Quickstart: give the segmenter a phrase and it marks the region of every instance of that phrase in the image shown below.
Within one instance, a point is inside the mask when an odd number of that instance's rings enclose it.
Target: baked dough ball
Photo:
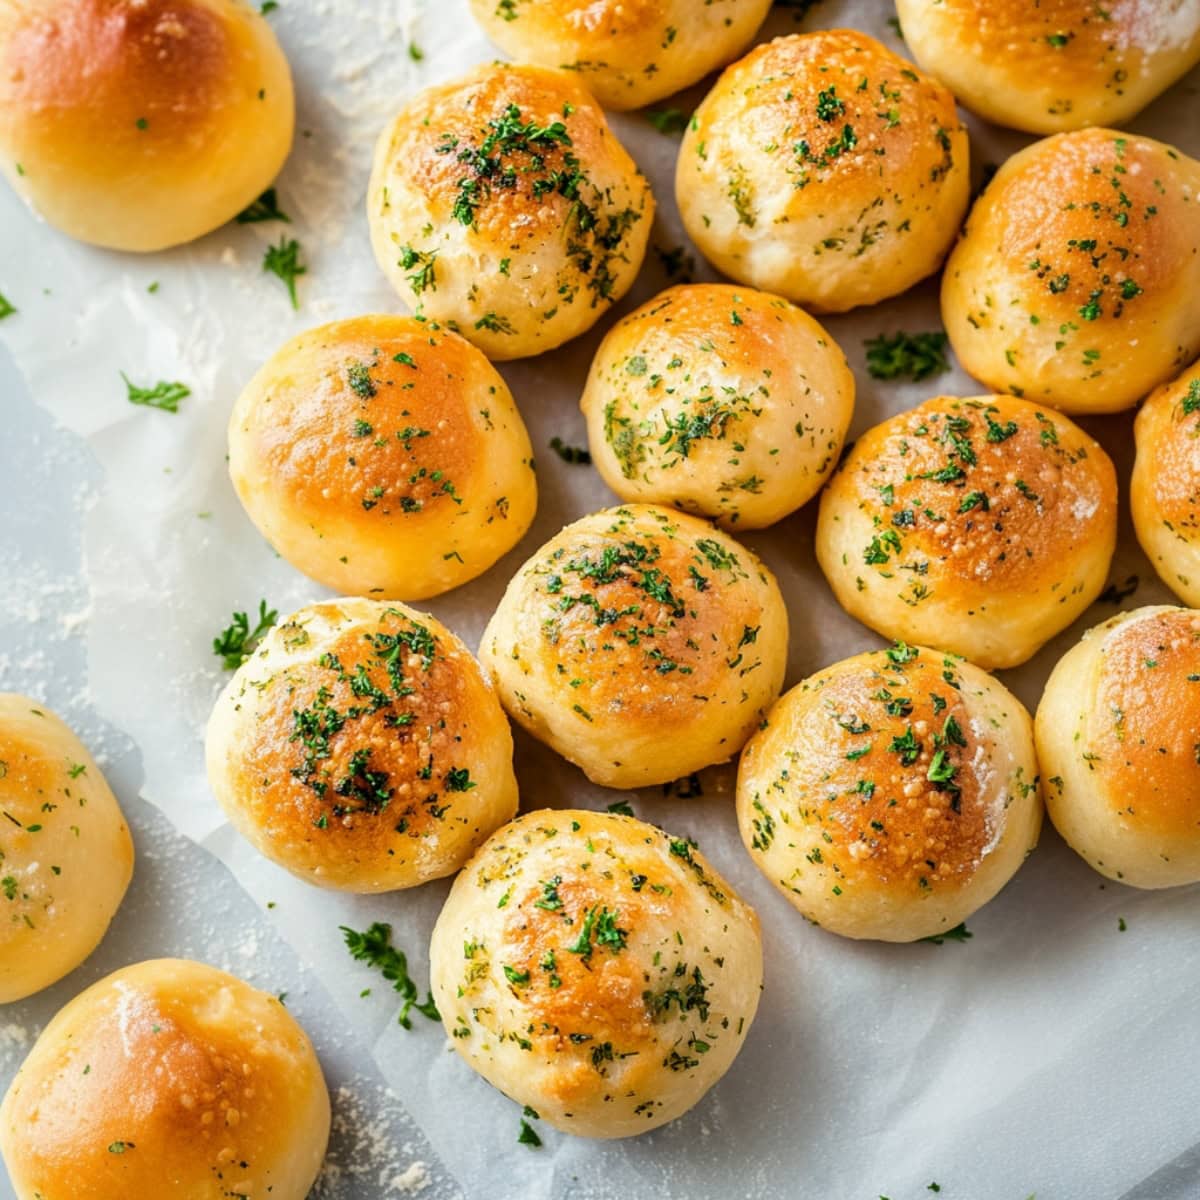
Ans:
[[[994,122],[1035,133],[1048,133],[1123,122],[1135,115],[1200,60],[1200,8],[1194,0],[1122,0],[1101,4],[1091,0],[922,0],[896,0],[906,44],[921,65],[947,85],[967,107]]]
[[[208,725],[206,747],[209,783],[230,821],[263,855],[310,884],[368,894],[410,887],[456,872],[481,842],[517,811],[510,728],[492,689],[466,647],[435,619],[397,604],[351,599],[304,607],[270,632],[254,656],[239,669],[218,699]]]
[[[309,1039],[280,1001],[213,967],[180,959],[162,959],[131,965],[95,983],[60,1011],[38,1039],[0,1106],[0,1145],[18,1200],[222,1200],[229,1197],[277,1200],[304,1200],[321,1166],[330,1129],[330,1103],[320,1067]]]
[[[342,593],[423,600],[481,575],[520,540],[534,517],[537,495],[530,439],[506,383],[477,348],[434,323],[398,316],[368,315],[311,329],[284,344],[251,380],[234,406],[229,425],[229,466],[234,485],[252,521],[284,558],[315,580]]]
[[[735,57],[747,46],[769,11],[772,0],[664,0],[471,0],[473,15],[490,38],[509,55],[548,67],[563,67],[579,73],[581,80],[607,109],[626,110],[651,104],[688,87]]]
[[[1045,402],[1069,413],[1104,413],[1128,407],[1200,354],[1200,164],[1158,141],[1102,129],[1090,129],[1040,140],[1008,159],[977,201],[945,268],[941,293],[942,318],[963,368],[990,388]]]
[[[132,875],[135,849],[117,801],[93,759],[71,729],[41,703],[21,695],[0,692],[0,813],[5,819],[0,822],[0,1004],[19,1000],[51,985],[81,964],[99,944],[124,896]]]
[[[858,655],[830,666],[790,690],[770,712],[765,727],[751,739],[739,764],[737,810],[742,839],[756,864],[797,909],[815,923],[846,937],[906,942],[951,930],[996,895],[1035,847],[1043,818],[1031,718],[1016,697],[980,668],[940,652],[898,643],[893,648]]]
[[[781,297],[728,285],[701,284],[673,287],[623,319],[606,335],[593,362],[581,403],[587,421],[592,458],[605,481],[624,500],[658,502],[711,517],[726,527],[760,528],[774,523],[812,499],[836,464],[853,411],[855,382],[840,348],[816,321]]]
[[[1158,888],[1200,882],[1200,612],[1157,605],[1123,613],[1091,629],[1055,666],[1037,712],[1036,734],[1049,814],[1057,830],[1074,850],[1104,876],[1141,888]]]
[[[780,38],[757,47],[725,71],[695,113],[679,151],[675,193],[684,225],[695,244],[719,270],[740,282],[775,292],[816,311],[840,312],[899,294],[940,267],[966,209],[969,189],[968,140],[949,91],[860,31],[836,30]]]
[[[16,191],[50,223],[75,239],[119,250],[153,251],[197,239],[231,219],[270,185],[290,152],[295,106],[289,65],[266,19],[242,0],[8,0],[0,6],[0,167]]]
[[[569,525],[528,560],[511,581],[481,640],[480,659],[495,681],[503,706],[520,725],[582,769],[595,784],[631,789],[668,782],[735,755],[780,692],[786,663],[788,628],[787,613],[776,580],[752,552],[706,522],[654,506],[632,505],[598,512]]]
[[[1075,620],[1103,590],[1116,539],[1117,489],[1113,463],[1098,443],[1062,415],[1011,397],[986,396],[969,399],[938,397],[876,425],[858,440],[822,496],[816,542],[817,558],[841,605],[854,617],[886,636],[962,654],[988,670],[1014,666],[1030,658],[1040,646]]]
[[[611,131],[599,106],[573,74],[533,66],[493,64],[417,95],[384,130],[377,147],[367,202],[372,242],[379,265],[404,301],[457,330],[498,361],[545,352],[588,329],[631,285],[643,260],[655,208],[649,185]]]
[[[1137,538],[1163,580],[1190,606],[1200,608],[1200,361],[1173,383],[1157,389],[1143,404],[1133,425],[1137,450],[1129,494]]]
[[[490,1083],[562,1131],[601,1139],[637,1135],[671,1121],[693,1107],[731,1066],[753,1021],[763,981],[762,950],[758,918],[693,846],[635,818],[591,811],[544,810],[524,815],[492,836],[455,881],[432,935],[431,972],[433,996],[457,1052]]]

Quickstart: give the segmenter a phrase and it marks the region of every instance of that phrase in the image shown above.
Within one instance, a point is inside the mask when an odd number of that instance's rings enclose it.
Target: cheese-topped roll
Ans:
[[[1200,608],[1200,362],[1173,382],[1156,390],[1140,408],[1134,426],[1137,452],[1131,482],[1130,497],[1133,519],[1138,539],[1163,581],[1191,606]]]
[[[739,54],[753,37],[771,7],[771,0],[719,0],[698,5],[694,0],[471,0],[473,15],[490,38],[507,53],[518,59],[578,72],[582,81],[607,109],[622,110],[646,106],[691,85]]]
[[[457,878],[435,927],[430,950],[433,997],[456,1050],[486,1080],[560,1130],[602,1139],[637,1135],[675,1119],[694,1106],[731,1066],[753,1022],[762,984],[762,951],[758,918],[687,839],[676,839],[632,817],[586,811],[546,810],[525,814],[492,836]]]
[[[884,635],[966,655],[987,670],[1018,665],[1081,614],[1103,589],[1116,540],[1117,488],[1113,464],[1099,444],[1061,414],[1009,396],[986,396],[969,399],[938,397],[876,425],[858,440],[822,496],[816,543],[817,558],[840,603],[850,614]]]
[[[209,782],[228,819],[262,854],[307,882],[350,892],[371,893],[410,887],[457,871],[479,844],[517,810],[510,729],[493,691],[466,647],[434,618],[397,604],[350,599],[308,606],[275,627],[222,691],[209,721],[206,748]]]
[[[0,1003],[9,1003],[46,988],[82,963],[100,942],[124,896],[132,875],[135,848],[117,801],[91,755],[70,728],[41,703],[23,695],[0,692],[0,934]]]
[[[511,581],[481,640],[480,659],[495,681],[503,705],[517,722],[579,767],[594,783],[622,789],[669,782],[736,754],[780,691],[786,663],[788,616],[775,578],[750,550],[702,520],[646,504],[599,511],[568,526],[530,558]]]
[[[1135,887],[1158,888],[1200,882],[1200,612],[1156,605],[1122,613],[1091,629],[1059,662],[1046,685],[1036,720],[1037,747],[1045,781],[1046,803],[1052,822],[1069,845],[1101,874]]]
[[[597,103],[572,73],[524,65],[491,64],[415,96],[385,129],[377,146],[367,201],[372,243],[380,266],[404,302],[459,331],[497,361],[545,352],[586,330],[631,286],[644,256],[655,206],[648,184],[609,127]]]
[[[18,1200],[219,1200],[229,1197],[263,1200],[304,1200],[319,1171],[330,1130],[330,1102],[311,1041],[280,1001],[213,967],[185,960],[160,959],[125,967],[90,987],[64,1007],[43,1031],[12,1083],[0,1109],[0,1145]]]
[[[837,462],[854,407],[854,380],[840,348],[816,321],[784,299],[743,287],[700,283],[670,288],[619,322],[606,336],[594,358],[581,404],[587,419],[591,456],[608,485],[625,500],[662,503],[707,516],[730,528],[761,528],[782,519],[814,496]]]
[[[530,439],[506,383],[476,347],[437,324],[400,316],[368,315],[317,327],[286,342],[249,382],[236,403],[229,422],[229,466],[235,488],[252,521],[285,559],[315,580],[342,593],[421,600],[462,584],[483,573],[518,542],[533,520],[537,496]]]
[[[1122,0],[1101,4],[1091,0],[1055,0],[1039,3],[1016,0],[896,0],[906,44],[922,66],[945,83],[968,108],[994,122],[1035,133],[1050,133],[1128,121],[1200,60],[1200,4],[1195,0]]]
[[[976,202],[946,266],[941,289],[941,314],[955,352],[966,371],[995,391],[1009,391],[1072,413],[1103,413],[1129,407],[1200,354],[1200,164],[1162,143],[1105,129],[1087,129],[1038,141],[1008,159]]]
[[[76,239],[119,250],[153,251],[195,239],[230,220],[271,184],[290,150],[295,106],[289,65],[265,17],[242,0],[8,0],[0,6],[0,168],[16,191],[51,224]]]
[[[717,268],[737,281],[778,293],[816,311],[839,312],[896,295],[939,268],[969,202],[968,140],[949,91],[860,31],[836,30],[782,37],[759,46],[726,70],[694,114],[679,151],[675,194],[688,235]]]
[[[889,649],[861,654],[828,667],[790,690],[769,713],[765,726],[749,743],[738,766],[737,809],[742,839],[758,867],[801,913],[817,924],[843,936],[905,942],[949,931],[998,894],[1036,845],[1043,817],[1031,719],[1017,698],[982,669],[941,652],[898,643]]]

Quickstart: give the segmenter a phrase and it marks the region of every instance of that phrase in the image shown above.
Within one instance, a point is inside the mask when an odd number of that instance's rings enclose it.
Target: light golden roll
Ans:
[[[80,965],[100,942],[122,900],[132,876],[134,847],[119,805],[93,758],[69,727],[40,702],[18,694],[0,693],[0,934],[0,1004],[18,1000],[46,988]]]
[[[1045,781],[1046,803],[1052,822],[1069,845],[1102,875],[1135,887],[1158,888],[1200,882],[1200,612],[1155,605],[1122,613],[1095,627],[1059,661],[1046,686],[1036,717],[1037,748]]]
[[[414,600],[437,595],[481,575],[520,540],[534,517],[537,495],[530,439],[506,383],[477,348],[439,325],[399,316],[369,315],[317,327],[286,342],[255,375],[236,402],[229,423],[229,466],[235,488],[252,521],[284,558],[313,579],[342,593]]]
[[[1129,495],[1137,538],[1163,581],[1191,607],[1200,607],[1200,361],[1173,382],[1158,389],[1143,404],[1134,423],[1136,454]]]
[[[744,51],[771,7],[770,0],[664,0],[470,0],[473,14],[484,31],[504,52],[520,60],[572,70],[607,109],[624,110],[650,105],[691,85]]]
[[[1103,590],[1116,539],[1117,487],[1113,463],[1097,442],[1061,414],[1009,396],[938,397],[876,425],[857,441],[822,495],[816,542],[817,558],[841,605],[853,616],[886,637],[928,645],[965,656],[988,670],[1018,665],[1078,617]]]
[[[1106,413],[1129,407],[1200,354],[1200,164],[1162,143],[1105,129],[1090,129],[1037,141],[1007,160],[975,204],[943,273],[941,313],[954,350],[964,368],[988,387],[1050,404],[1068,413]]]
[[[150,252],[196,239],[230,220],[271,184],[290,151],[295,113],[289,65],[266,19],[242,0],[4,0],[0,5],[0,167],[16,191],[54,226],[76,239],[119,250]]]
[[[18,1200],[226,1200],[304,1200],[320,1169],[330,1129],[330,1104],[321,1069],[308,1037],[278,1000],[213,967],[180,959],[160,959],[128,966],[93,985],[63,1008],[41,1034],[0,1106],[0,1145]]]
[[[498,361],[542,353],[587,330],[631,285],[644,257],[655,207],[649,185],[610,129],[599,106],[574,74],[532,66],[493,64],[419,94],[389,124],[378,141],[367,201],[371,238],[378,263],[401,298],[413,308],[454,328]]]
[[[705,521],[650,505],[632,505],[598,512],[569,525],[528,560],[512,580],[481,638],[480,660],[493,679],[504,707],[520,725],[580,768],[594,783],[620,789],[665,783],[736,755],[780,690],[786,665],[788,618],[777,581],[752,552]]]
[[[737,810],[742,839],[756,864],[797,909],[813,922],[843,936],[903,943],[949,931],[994,897],[1037,844],[1043,814],[1031,721],[1018,699],[982,669],[945,653],[898,643],[890,649],[861,654],[834,664],[791,689],[770,712],[765,727],[750,740],[738,767]]]
[[[713,265],[736,281],[778,293],[818,312],[840,312],[901,293],[939,268],[966,210],[969,190],[968,140],[949,91],[860,31],[836,30],[783,37],[759,46],[726,70],[694,114],[681,146],[676,173],[676,199],[688,234]]]
[[[586,811],[546,810],[525,814],[492,836],[457,878],[435,927],[431,947],[432,995],[457,1051],[486,1080],[560,1130],[588,1137],[611,1138],[640,1134],[673,1120],[694,1106],[731,1066],[753,1022],[762,985],[763,961],[758,918],[690,843],[630,817]]]
[[[372,893],[411,887],[456,872],[484,839],[517,811],[510,728],[493,691],[466,647],[435,619],[397,604],[350,599],[308,606],[275,627],[219,696],[207,728],[206,753],[210,786],[232,824],[263,855],[308,883],[349,892]]]
[[[606,482],[623,500],[661,503],[710,517],[727,528],[761,528],[779,520],[811,499],[835,467],[853,411],[855,382],[840,348],[816,321],[784,299],[746,288],[711,283],[672,287],[620,321],[605,337],[592,363],[581,406],[587,420],[591,457]]]
[[[896,0],[905,42],[921,66],[945,83],[968,108],[994,122],[1035,133],[1049,133],[1128,121],[1200,60],[1200,4],[1195,0],[1118,0],[1100,5],[1093,0],[999,0]]]

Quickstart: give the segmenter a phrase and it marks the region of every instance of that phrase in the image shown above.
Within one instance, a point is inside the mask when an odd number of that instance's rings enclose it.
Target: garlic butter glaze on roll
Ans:
[[[942,319],[963,368],[994,391],[1009,391],[1072,413],[1103,413],[1128,408],[1200,354],[1200,164],[1163,143],[1106,129],[1089,129],[1037,141],[1007,160],[972,208],[960,239],[946,264],[941,291]]]
[[[1036,732],[1049,816],[1064,840],[1100,874],[1138,888],[1159,888],[1200,882],[1200,612],[1157,605],[1123,613],[1091,629],[1058,663],[1046,686],[1037,715]]]
[[[229,422],[229,463],[234,485],[253,522],[283,557],[314,580],[344,593],[417,600],[436,595],[478,576],[515,545],[528,528],[537,505],[530,438],[505,382],[477,348],[437,324],[398,316],[372,315],[331,323],[303,333],[282,346],[245,387]]]
[[[1049,133],[1128,121],[1200,60],[1200,0],[1114,0],[1110,3],[1076,0],[896,0],[905,42],[921,66],[945,83],[968,108],[994,122],[1035,133]]]
[[[435,927],[431,947],[431,990],[458,1054],[490,1083],[562,1131],[600,1139],[637,1135],[675,1119],[694,1106],[731,1066],[753,1022],[762,985],[762,951],[758,918],[687,839],[676,839],[632,817],[588,811],[544,810],[524,815],[492,836],[457,878]]]
[[[640,0],[470,0],[474,16],[488,36],[513,58],[577,71],[582,82],[607,109],[622,110],[650,105],[691,85],[739,54],[753,37],[771,7],[769,0]]]
[[[644,256],[655,207],[648,183],[610,129],[599,106],[572,73],[530,66],[494,64],[479,67],[464,78],[420,92],[391,122],[378,141],[367,203],[372,242],[378,263],[401,298],[413,308],[456,329],[497,361],[545,352],[585,331],[630,288]]]
[[[319,1171],[330,1131],[330,1104],[321,1069],[308,1037],[279,1000],[210,965],[164,958],[129,966],[99,981],[65,1006],[46,1027],[18,1072],[0,1108],[0,1148],[19,1200],[304,1200]]]
[[[208,724],[206,747],[209,784],[233,826],[265,856],[307,882],[344,891],[370,893],[411,887],[455,872],[486,837],[517,811],[510,728],[492,689],[465,646],[435,619],[397,604],[351,599],[308,606],[275,627],[221,693]]]
[[[885,636],[933,646],[966,656],[987,670],[1018,665],[1082,613],[1103,589],[1116,538],[1117,487],[1113,464],[1100,445],[1062,415],[1010,396],[966,398],[938,397],[876,425],[855,443],[822,496],[816,543],[817,558],[840,603],[853,616]]]
[[[13,693],[0,693],[0,824],[0,1004],[16,1001],[43,989],[79,966],[99,944],[124,896],[133,872],[134,848],[120,807],[95,761],[71,729],[39,701]]]
[[[717,268],[737,281],[779,294],[815,311],[840,312],[899,294],[940,267],[969,202],[968,141],[949,91],[868,36],[848,29],[781,37],[758,47],[725,71],[695,113],[682,142],[676,171],[676,197],[688,235]]]
[[[755,863],[798,910],[815,923],[846,937],[906,942],[951,930],[997,894],[1036,845],[1043,814],[1031,719],[1018,700],[986,672],[956,657],[900,643],[887,650],[870,652],[839,662],[802,682],[781,698],[744,752],[738,769],[737,808],[742,838]]]
[[[154,251],[198,238],[230,220],[272,183],[290,150],[295,107],[289,65],[266,19],[243,0],[6,0],[0,6],[0,167],[15,190],[51,224],[76,239],[119,250]]]
[[[855,382],[840,348],[815,320],[782,298],[743,287],[698,283],[669,289],[620,321],[606,336],[593,361],[581,405],[587,419],[592,458],[607,483],[625,500],[662,503],[711,517],[727,528],[759,528],[773,523],[812,499],[836,464],[853,411]]]
[[[1131,483],[1131,508],[1138,539],[1163,581],[1191,607],[1200,607],[1200,362],[1173,382],[1158,389],[1141,406],[1134,424],[1137,451]]]

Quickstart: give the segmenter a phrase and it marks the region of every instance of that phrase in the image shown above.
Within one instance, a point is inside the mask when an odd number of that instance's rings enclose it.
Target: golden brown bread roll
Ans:
[[[372,244],[380,267],[405,303],[466,336],[495,361],[533,355],[552,348],[586,330],[631,286],[643,259],[655,208],[649,185],[611,131],[599,106],[572,73],[530,66],[496,64],[479,67],[465,77],[421,92],[390,123],[378,141],[367,202]]]
[[[862,654],[827,667],[784,695],[746,748],[739,767],[737,805],[742,838],[755,863],[796,908],[815,923],[843,936],[904,942],[948,932],[992,898],[1013,875],[1037,843],[1043,814],[1031,719],[1018,700],[997,681],[972,664],[940,652],[898,643],[890,649]]]
[[[298,335],[278,349],[242,392],[229,422],[229,464],[234,485],[251,519],[282,556],[310,577],[342,593],[423,600],[479,576],[518,542],[533,520],[537,493],[529,437],[506,383],[477,348],[436,324],[399,316],[371,315],[331,323]]]
[[[672,287],[620,321],[609,332],[595,355],[581,402],[587,420],[592,458],[608,485],[625,500],[662,503],[707,516],[728,528],[759,528],[778,521],[814,496],[837,462],[854,407],[854,380],[840,348],[816,321],[784,299],[747,288],[713,283]]]
[[[199,238],[232,218],[268,187],[281,168],[292,144],[294,102],[289,65],[266,19],[242,0],[5,0],[0,5],[0,166],[16,191],[55,227],[80,240],[120,250],[153,251]]]
[[[968,204],[968,140],[949,91],[865,34],[847,29],[783,37],[759,46],[727,69],[696,111],[681,145],[676,174],[676,199],[689,236],[715,267],[739,282],[779,294],[817,312],[839,312],[896,295],[939,268]]]
[[[134,847],[119,805],[93,758],[69,727],[41,703],[21,695],[0,692],[0,813],[5,819],[0,822],[0,1004],[15,1001],[49,986],[81,964],[99,943],[122,900],[133,873]]]
[[[905,41],[918,63],[947,85],[967,107],[994,122],[1035,133],[1050,133],[1126,122],[1200,60],[1200,5],[1194,0],[1116,0],[1104,4],[1084,0],[896,0]]]
[[[280,1001],[213,967],[179,959],[160,959],[129,966],[99,981],[65,1006],[43,1031],[12,1083],[0,1109],[0,1145],[18,1200],[223,1200],[305,1200],[320,1168],[329,1134],[330,1104],[321,1069],[308,1038]]]
[[[788,629],[787,612],[774,577],[752,552],[705,521],[650,505],[631,505],[594,513],[566,527],[531,557],[513,578],[483,634],[479,658],[494,680],[504,707],[519,724],[581,768],[594,783],[625,788],[665,783],[731,757],[739,750],[781,688],[786,661]]]
[[[1018,665],[1081,614],[1103,589],[1116,539],[1117,486],[1112,462],[1097,442],[1060,414],[1011,397],[985,396],[969,399],[938,397],[876,425],[857,441],[822,495],[816,546],[818,560],[840,603],[850,614],[884,635],[965,655],[986,669]]]
[[[456,1051],[485,1079],[562,1131],[598,1138],[633,1136],[673,1120],[695,1105],[732,1064],[753,1021],[762,984],[762,951],[758,918],[691,844],[628,816],[584,811],[547,810],[525,814],[496,833],[457,877],[435,928],[430,949],[433,996]]]
[[[1139,888],[1158,888],[1200,882],[1200,612],[1157,605],[1120,614],[1093,628],[1056,664],[1037,712],[1036,733],[1049,817],[1068,844],[1101,874]]]
[[[1090,129],[1037,141],[1007,160],[972,208],[960,239],[946,264],[941,291],[941,316],[962,367],[994,391],[1006,391],[1074,413],[1101,413],[1127,408],[1198,355],[1200,343],[1200,164],[1161,142],[1104,129]]]
[[[263,855],[310,883],[360,894],[406,888],[455,872],[486,837],[517,811],[510,729],[494,693],[467,648],[435,619],[394,603],[349,599],[308,606],[276,626],[230,681],[215,705],[207,730],[206,751],[210,785],[231,822]]]

